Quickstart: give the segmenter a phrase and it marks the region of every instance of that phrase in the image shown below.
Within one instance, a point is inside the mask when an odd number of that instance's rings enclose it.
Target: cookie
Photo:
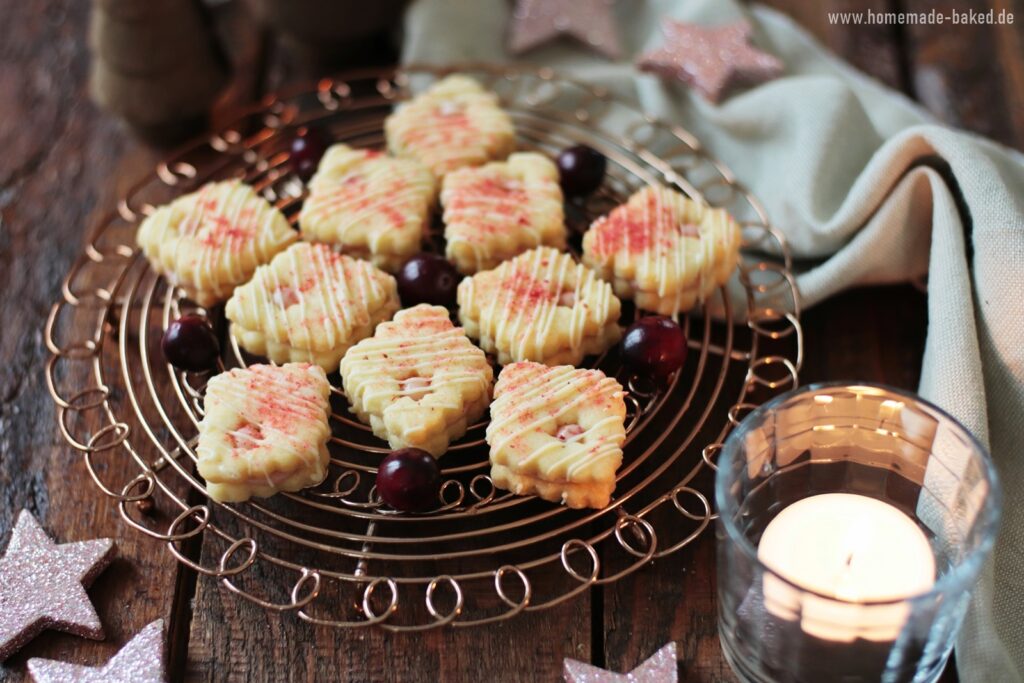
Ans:
[[[622,462],[622,446],[625,440],[625,394],[618,382],[595,369],[578,369],[571,366],[550,367],[532,362],[519,362],[505,367],[500,374],[495,389],[490,422],[486,432],[491,468],[491,478],[496,486],[520,495],[534,495],[575,508],[602,508],[608,505],[615,486],[615,475]]]
[[[514,148],[514,130],[510,117],[499,107],[497,95],[486,91],[471,77],[455,74],[437,82],[424,92],[398,107],[385,121],[385,131],[389,150],[397,157],[416,159],[429,167],[436,177],[441,178],[451,171],[467,166],[476,166],[491,160],[505,158]]]
[[[280,491],[294,491],[319,484],[326,476],[329,460],[326,444],[330,437],[330,387],[323,369],[311,364],[287,364],[282,366],[254,365],[248,368],[237,368],[214,377],[208,382],[204,400],[205,414],[200,424],[197,450],[198,472],[206,480],[209,496],[219,502],[240,502],[253,496],[268,497]]]
[[[436,192],[434,177],[428,169],[415,160],[390,158],[375,150],[355,149],[339,143],[328,149],[309,185],[309,194],[299,215],[300,232],[304,239],[338,245],[345,254],[370,261],[387,272],[396,272],[409,257],[419,252]]]
[[[277,363],[304,361],[315,363],[328,372],[336,370],[342,357],[351,345],[371,335],[378,323],[389,319],[400,307],[395,279],[367,262],[334,252],[326,245],[300,242],[279,254],[268,264],[259,268],[250,282],[238,288],[226,305],[225,314],[232,324],[231,331],[242,347],[253,354],[264,356]]]
[[[399,312],[392,321],[381,323],[373,337],[363,340],[348,350],[339,367],[345,392],[356,415],[393,448],[417,447],[439,457],[447,450],[449,443],[464,435],[468,427],[483,415],[490,401],[493,371],[484,353],[450,322],[448,309],[423,304]]]
[[[649,186],[632,195],[627,202],[594,222],[583,238],[583,262],[613,283],[616,294],[623,298],[632,299],[640,309],[665,315],[686,311],[703,302],[714,290],[727,282],[738,262],[741,237],[739,225],[726,211],[691,200],[675,190],[663,187]]]
[[[173,284],[182,288],[188,297],[202,306],[208,307],[227,299],[236,287],[250,279],[255,269],[294,242],[298,237],[284,216],[250,187],[236,180],[205,184],[197,191],[183,196],[159,208],[142,222],[136,236],[137,243],[155,271],[163,275]]]
[[[484,350],[494,354],[502,365],[517,361],[531,360],[553,365],[564,363],[578,365],[586,355],[602,353],[620,338],[621,332],[617,322],[621,305],[610,286],[587,267],[576,263],[570,255],[549,247],[541,247],[526,252],[494,269],[465,278],[458,286],[459,319],[470,337],[478,340]]]
[[[480,167],[459,169],[445,176],[441,196],[446,244],[446,255],[464,275],[497,267],[500,263],[534,247],[545,245],[565,250],[566,232],[558,170],[548,158],[538,153],[514,153],[504,162],[491,162]]]

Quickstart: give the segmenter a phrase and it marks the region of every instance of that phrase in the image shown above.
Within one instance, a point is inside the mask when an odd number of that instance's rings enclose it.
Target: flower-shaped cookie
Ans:
[[[626,412],[623,387],[597,369],[579,369],[569,366],[550,367],[531,362],[520,362],[504,367],[496,384],[486,440],[490,447],[491,478],[495,485],[521,495],[533,494],[575,508],[606,506],[614,489],[616,472],[622,461],[622,448],[625,438],[624,420]]]
[[[199,474],[206,479],[209,497],[222,502],[244,501],[252,496],[267,497],[281,491],[294,491],[319,484],[326,475],[329,457],[326,444],[329,439],[330,387],[323,369],[309,364],[287,364],[282,366],[256,365],[246,368],[237,368],[214,377],[208,382],[204,402],[205,414],[200,424],[197,450]]]
[[[497,96],[484,90],[473,78],[456,74],[437,82],[423,93],[401,105],[384,121],[388,147],[395,156],[413,158],[425,164],[439,178],[458,168],[479,165],[493,159],[502,159],[514,149],[514,130],[510,118],[499,106]]]
[[[460,320],[470,337],[478,340],[484,350],[497,355],[498,362],[503,365],[516,361],[532,360],[552,365],[561,363],[578,364],[586,355],[601,353],[618,341],[621,331],[617,323],[621,306],[610,285],[599,278],[592,270],[574,261],[572,256],[549,247],[541,247],[526,252],[492,270],[479,273],[462,281],[457,290]]]
[[[369,263],[334,252],[326,245],[300,242],[279,254],[267,265],[259,267],[251,281],[237,289],[225,308],[227,318],[232,322],[232,331],[241,346],[252,353],[264,356],[275,362],[306,361],[315,363],[328,372],[335,370],[341,358],[351,345],[371,335],[378,323],[389,319],[400,307],[395,279]]]
[[[500,263],[533,247],[548,246],[564,249],[566,245],[562,195],[557,168],[549,159],[539,153],[514,153],[504,162],[492,162],[480,167],[459,169],[445,176],[441,196],[444,212],[446,255],[462,273],[469,274],[497,267]]]
[[[386,271],[395,272],[411,256],[419,251],[435,194],[435,181],[429,169],[414,160],[390,158],[375,150],[356,149],[340,144],[329,147],[309,185],[310,192],[299,215],[300,232],[305,239],[339,245],[344,253],[368,260]]]
[[[583,262],[593,268],[604,278],[612,282],[619,297],[632,299],[640,309],[670,316],[693,308],[729,279],[738,261],[741,238],[739,226],[725,210],[698,203],[669,188],[649,186],[632,195],[627,202],[594,222],[583,238]]]
[[[339,367],[345,391],[358,418],[371,426],[378,437],[387,440],[392,448],[417,447],[439,457],[446,451],[450,442],[461,437],[472,423],[482,416],[489,404],[493,373],[484,353],[450,322],[448,309],[424,304],[400,311],[392,321],[381,324],[372,338],[365,339],[348,350]]]
[[[197,191],[181,197],[159,208],[142,222],[136,237],[138,244],[154,269],[185,291],[188,297],[203,306],[211,306],[228,298],[236,287],[250,279],[257,266],[266,262],[298,238],[283,215],[250,187],[236,180],[205,184]]]

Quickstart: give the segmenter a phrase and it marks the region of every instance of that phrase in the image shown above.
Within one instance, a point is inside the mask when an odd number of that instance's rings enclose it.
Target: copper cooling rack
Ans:
[[[753,405],[797,384],[802,352],[799,301],[783,236],[771,226],[760,204],[682,127],[643,114],[608,91],[547,71],[465,64],[453,70],[421,66],[359,72],[321,81],[313,88],[266,98],[233,124],[177,152],[133,186],[93,232],[63,284],[61,299],[53,306],[44,332],[51,355],[46,370],[63,437],[80,454],[97,487],[116,502],[126,524],[164,544],[179,562],[218,581],[223,588],[270,610],[293,612],[305,621],[339,627],[377,626],[400,631],[481,624],[556,605],[674,553],[697,538],[714,518],[707,487],[722,439]],[[743,225],[743,258],[734,280],[681,320],[691,352],[682,371],[664,388],[621,368],[614,351],[587,363],[617,377],[629,392],[625,456],[612,502],[606,509],[578,511],[496,489],[491,483],[481,421],[442,458],[444,484],[437,510],[422,514],[398,514],[381,504],[373,487],[375,467],[387,447],[349,414],[343,394],[334,388],[330,476],[317,489],[241,504],[220,505],[209,500],[195,469],[195,442],[206,376],[178,372],[164,362],[157,345],[167,322],[195,306],[151,270],[133,243],[138,222],[156,206],[213,178],[242,177],[294,221],[304,196],[304,185],[290,170],[287,144],[298,128],[312,123],[327,128],[334,140],[356,146],[383,147],[382,122],[394,105],[446,73],[457,70],[472,75],[499,94],[515,122],[519,147],[552,153],[570,144],[587,143],[608,157],[608,177],[602,189],[584,203],[570,204],[567,217],[576,248],[587,225],[645,183],[666,183],[699,200],[728,208]],[[230,340],[223,359],[225,368],[253,361]],[[173,521],[162,529],[143,510],[152,505],[172,511]],[[622,323],[638,315],[627,305]]]

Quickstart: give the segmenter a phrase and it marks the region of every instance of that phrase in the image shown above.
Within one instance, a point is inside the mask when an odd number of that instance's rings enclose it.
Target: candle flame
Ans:
[[[838,572],[835,595],[839,599],[849,601],[858,601],[862,592],[856,589],[857,582],[853,579],[855,570],[854,561],[865,552],[865,547],[870,541],[871,530],[868,525],[861,521],[850,526],[843,538],[840,547],[845,551],[845,560]]]

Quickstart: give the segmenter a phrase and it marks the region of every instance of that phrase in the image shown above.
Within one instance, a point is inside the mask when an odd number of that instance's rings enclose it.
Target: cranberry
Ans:
[[[399,292],[403,305],[408,306],[423,303],[452,307],[456,300],[456,292],[460,277],[453,265],[440,255],[424,253],[412,257],[404,264],[397,277]]]
[[[220,353],[220,345],[216,334],[207,319],[199,315],[189,314],[172,321],[164,333],[161,342],[161,349],[166,360],[178,369],[197,372],[214,368]]]
[[[627,330],[621,342],[621,355],[627,366],[636,372],[647,375],[656,380],[663,380],[682,366],[687,352],[686,338],[680,326],[669,318],[660,316],[648,316],[634,322]]]
[[[410,512],[429,510],[438,504],[440,485],[440,471],[435,459],[428,452],[415,448],[405,448],[391,452],[381,463],[376,478],[376,488],[382,500],[396,510]]]
[[[321,158],[331,143],[329,137],[321,128],[310,127],[301,129],[296,137],[292,139],[290,146],[290,158],[293,170],[304,180],[308,180],[315,172]]]
[[[578,145],[564,150],[557,156],[557,165],[559,170],[561,187],[566,195],[572,197],[583,197],[595,191],[602,183],[606,168],[606,158],[599,152],[585,145]]]

